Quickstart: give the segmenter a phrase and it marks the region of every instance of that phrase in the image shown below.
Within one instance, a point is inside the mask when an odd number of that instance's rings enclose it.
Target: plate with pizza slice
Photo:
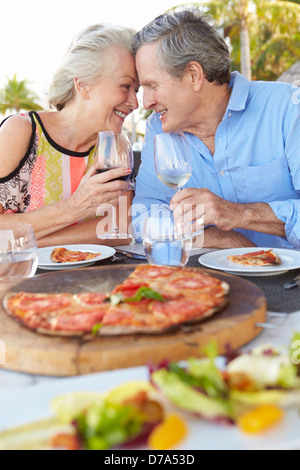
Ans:
[[[47,270],[68,269],[82,267],[86,267],[91,265],[98,261],[106,259],[114,255],[115,253],[115,249],[109,246],[92,244],[76,244],[74,245],[66,245],[46,247],[38,249],[38,268]]]
[[[294,250],[276,248],[262,247],[223,249],[207,253],[199,257],[199,263],[206,267],[224,271],[233,274],[248,276],[263,276],[278,275],[294,269],[300,268],[300,251]]]

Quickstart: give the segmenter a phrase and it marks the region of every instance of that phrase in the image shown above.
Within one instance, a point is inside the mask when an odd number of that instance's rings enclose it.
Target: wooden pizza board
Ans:
[[[5,294],[2,292],[0,306],[0,341],[5,347],[5,364],[0,365],[4,369],[36,374],[56,376],[74,376],[115,369],[145,365],[150,362],[155,364],[164,359],[181,360],[191,356],[201,356],[202,348],[212,340],[216,340],[220,354],[225,353],[227,346],[236,349],[246,344],[262,331],[255,323],[266,321],[266,299],[260,288],[243,278],[218,271],[198,268],[192,268],[205,272],[229,283],[230,287],[229,303],[222,311],[217,313],[211,318],[192,326],[182,327],[175,331],[158,335],[130,335],[84,338],[76,338],[56,337],[38,334],[21,326],[6,314],[2,301]],[[134,264],[124,266],[109,266],[86,268],[77,270],[59,271],[38,275],[13,287],[8,291],[49,292],[109,292],[117,283],[121,282],[136,268]]]

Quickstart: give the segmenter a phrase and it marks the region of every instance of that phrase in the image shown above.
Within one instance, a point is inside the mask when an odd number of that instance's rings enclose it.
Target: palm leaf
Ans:
[[[13,78],[7,78],[7,82],[4,89],[0,90],[0,94],[4,97],[4,102],[0,103],[0,113],[4,114],[8,111],[12,112],[14,111],[19,112],[22,110],[33,110],[37,111],[42,109],[38,102],[39,100],[38,95],[34,91],[29,88],[29,84],[26,79],[22,80],[17,79],[16,75],[14,75]]]

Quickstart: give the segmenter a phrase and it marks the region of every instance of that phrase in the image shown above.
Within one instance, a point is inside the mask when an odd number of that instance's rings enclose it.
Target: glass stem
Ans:
[[[118,232],[118,227],[116,223],[116,209],[113,205],[112,210],[112,223],[111,232],[116,233]]]

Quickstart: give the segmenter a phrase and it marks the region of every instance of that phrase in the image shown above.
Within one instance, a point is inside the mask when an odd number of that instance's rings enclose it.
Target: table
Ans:
[[[108,386],[106,381],[114,386],[123,383],[132,378],[145,378],[146,372],[146,367],[123,369],[115,372],[110,370],[103,380],[102,374],[94,374],[78,377],[65,378],[16,372],[1,369],[1,341],[0,343],[0,401],[2,405],[2,421],[4,428],[16,426],[48,417],[48,409],[50,400],[59,394],[81,389],[81,377],[83,378],[86,389],[93,390],[100,388],[104,389]],[[292,271],[281,275],[257,278],[249,278],[249,280],[259,286],[265,294],[267,301],[267,323],[260,334],[242,348],[245,352],[262,343],[270,343],[276,346],[289,346],[293,332],[299,331],[300,319],[300,289],[296,288],[290,291],[284,290],[283,285],[286,281],[292,280],[296,273]],[[270,449],[286,448],[299,449],[298,422],[292,410],[286,416],[288,428],[281,427],[273,434],[267,434],[263,441],[243,441],[243,436],[239,435],[232,437],[230,431],[224,435],[223,428],[213,429],[213,433],[209,432],[210,427],[203,423],[207,438],[207,446],[212,445],[215,450],[215,442],[227,449],[256,449],[265,448]],[[136,264],[143,263],[147,261],[127,258],[122,261],[105,260],[96,264],[100,265],[119,264]],[[201,267],[198,260],[200,254],[194,252],[187,265]],[[199,435],[199,423],[195,422],[195,428],[191,435]],[[29,406],[24,408],[24,397]],[[37,275],[45,271],[38,270]],[[138,251],[138,246],[131,251]],[[20,406],[15,405],[21,400]],[[194,423],[189,423],[192,429]],[[192,446],[187,449],[198,448]],[[221,434],[216,436],[216,432]]]
[[[276,345],[288,345],[293,333],[300,329],[300,289],[296,288],[290,291],[283,290],[283,284],[287,281],[293,279],[297,272],[293,271],[276,276],[249,278],[249,280],[259,286],[263,291],[267,299],[267,319],[268,327],[263,329],[261,334],[242,349],[247,350],[259,344],[270,342]],[[15,372],[1,369],[1,363],[0,365],[0,394],[24,387],[30,387],[37,384],[59,380],[57,377],[44,376]],[[191,256],[187,266],[194,266],[201,267],[198,261],[199,255],[208,250],[199,250]],[[133,264],[146,263],[146,261],[127,258],[119,264]],[[97,265],[104,265],[111,264],[112,260],[104,260],[97,263]],[[135,252],[140,252],[140,247],[134,245],[130,251]],[[37,275],[45,271],[38,270]],[[1,348],[0,350],[0,362],[1,362]]]

